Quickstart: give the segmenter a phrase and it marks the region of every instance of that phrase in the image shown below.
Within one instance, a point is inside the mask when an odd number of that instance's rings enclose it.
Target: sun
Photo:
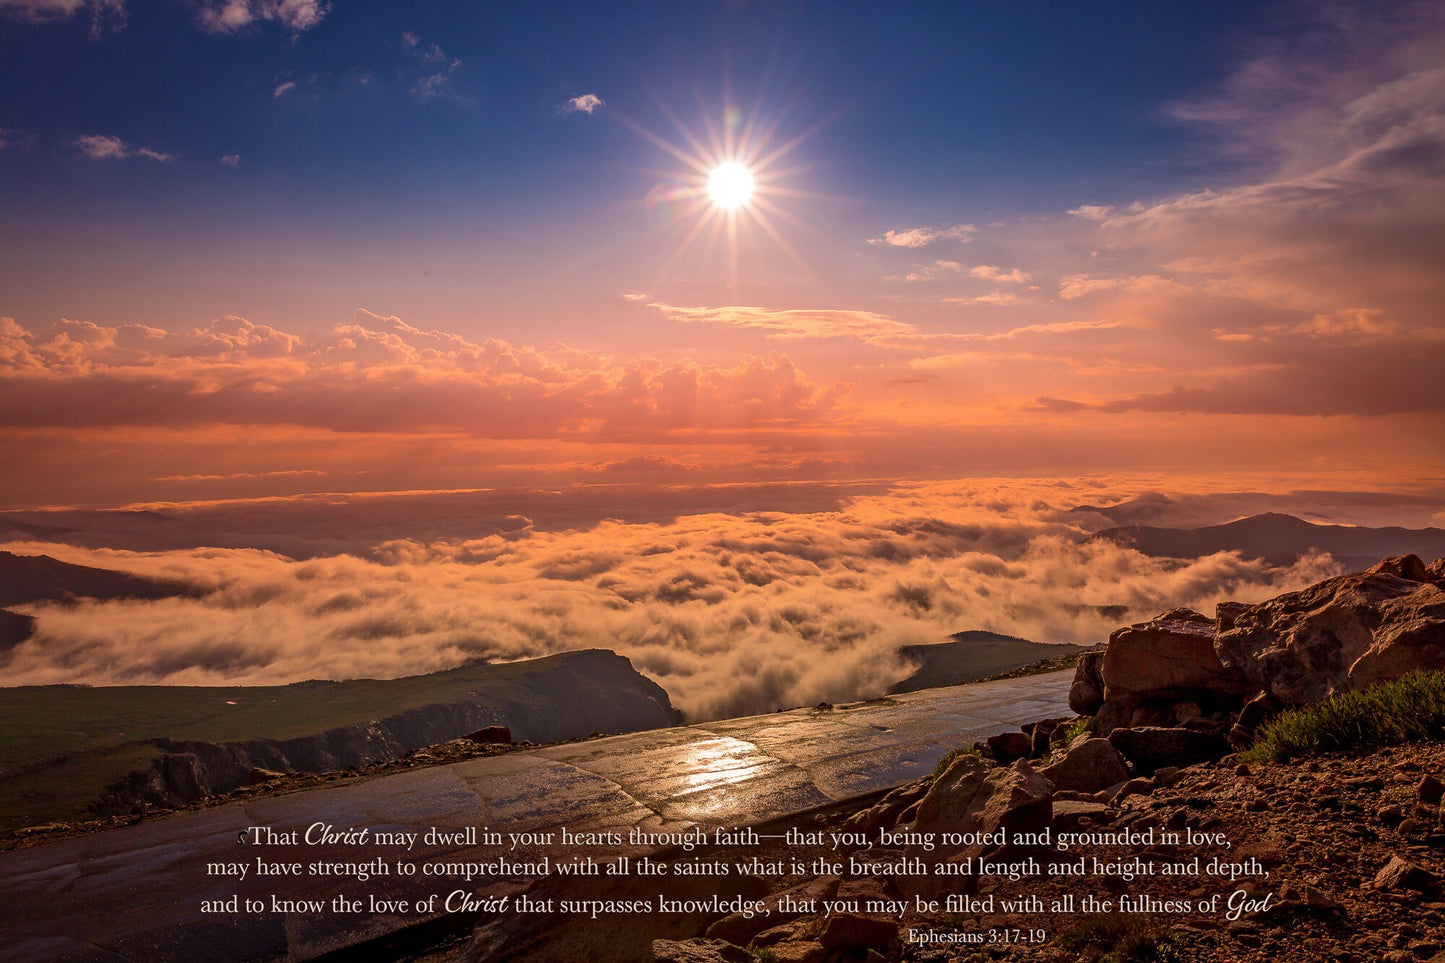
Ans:
[[[786,163],[796,149],[826,123],[824,119],[790,137],[781,137],[789,107],[769,111],[761,94],[751,113],[731,104],[732,96],[727,94],[718,124],[699,103],[700,131],[695,131],[667,106],[658,104],[679,139],[675,143],[620,114],[613,115],[635,133],[679,162],[680,167],[648,170],[658,179],[645,198],[648,216],[657,230],[678,236],[678,244],[658,272],[659,280],[671,277],[676,266],[694,245],[700,247],[703,262],[715,258],[727,268],[730,287],[735,297],[741,283],[740,254],[771,242],[802,274],[811,272],[779,228],[787,221],[795,230],[807,231],[811,227],[783,206],[786,199],[819,199],[825,197],[787,183],[810,167]]]
[[[707,190],[714,205],[723,210],[732,212],[746,204],[753,195],[755,184],[753,175],[746,165],[736,160],[728,160],[714,167],[708,175]]]

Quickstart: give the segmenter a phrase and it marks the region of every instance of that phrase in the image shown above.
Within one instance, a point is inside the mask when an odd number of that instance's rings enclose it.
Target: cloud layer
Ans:
[[[11,551],[48,552],[66,560],[188,580],[214,591],[207,598],[27,608],[40,617],[38,634],[14,652],[3,671],[6,684],[50,682],[270,683],[313,677],[394,676],[432,671],[478,656],[507,660],[590,646],[614,648],[664,685],[695,719],[876,695],[910,671],[896,656],[898,646],[940,641],[951,632],[978,627],[1048,641],[1098,641],[1122,620],[1115,606],[1138,618],[1181,603],[1205,608],[1225,598],[1258,599],[1336,571],[1328,558],[1312,558],[1280,571],[1227,554],[1191,562],[1156,561],[1107,543],[1084,543],[1080,517],[1054,507],[1104,492],[1032,486],[909,486],[890,495],[861,497],[830,511],[686,514],[668,522],[605,522],[545,532],[522,518],[486,537],[383,540],[366,556],[326,555],[301,561],[257,549],[197,549],[144,553],[11,542]]]

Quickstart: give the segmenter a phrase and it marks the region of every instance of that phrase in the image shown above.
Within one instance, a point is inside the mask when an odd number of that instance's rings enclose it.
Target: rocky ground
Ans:
[[[1158,773],[1097,794],[1060,791],[1051,802],[1054,827],[1080,831],[1159,830],[1223,833],[1232,846],[1086,846],[1064,853],[1039,849],[986,854],[1017,862],[1032,856],[1042,868],[1084,855],[1112,862],[1139,858],[1148,866],[1214,855],[1239,864],[1252,860],[1269,875],[1231,883],[1228,877],[1115,876],[986,878],[939,887],[993,902],[995,912],[867,912],[865,900],[913,900],[919,881],[888,874],[780,875],[747,881],[772,912],[766,920],[738,915],[693,920],[693,934],[679,933],[675,921],[655,940],[646,918],[626,917],[592,923],[571,919],[553,932],[552,958],[567,959],[572,944],[609,947],[587,958],[692,963],[787,961],[803,963],[943,963],[947,961],[1119,961],[1268,961],[1276,963],[1445,961],[1445,830],[1440,799],[1445,768],[1445,743],[1419,744],[1279,764],[1244,766],[1234,757]],[[1197,900],[1242,890],[1255,907],[1229,921],[1223,912],[1160,913],[1002,912],[1001,902],[1036,895],[1045,905],[1072,894],[1077,908],[1087,894],[1101,900],[1146,893],[1161,900]],[[863,810],[835,809],[791,824],[800,831],[842,832],[873,822],[881,811],[904,816],[933,783],[920,779]],[[397,957],[433,963],[532,958],[489,939],[484,919],[476,936],[455,930],[448,940]],[[777,840],[752,849],[764,860],[844,859],[838,851]],[[793,914],[782,909],[783,898],[859,900],[859,912]],[[974,934],[983,945],[933,945],[909,940],[910,933]],[[907,852],[877,847],[845,854],[876,864],[897,863]],[[676,863],[726,858],[728,850],[671,854]],[[636,885],[616,881],[608,895],[626,897]],[[637,893],[659,889],[655,881],[639,887]]]
[[[1416,745],[1286,764],[1248,767],[1226,758],[1129,784],[1083,819],[1071,816],[1074,828],[1165,828],[1225,834],[1233,845],[1227,854],[1212,846],[1086,847],[1067,854],[1033,852],[1041,867],[1083,854],[1112,862],[1139,856],[1151,865],[1217,853],[1236,863],[1254,858],[1270,875],[1232,885],[1227,877],[1166,878],[1142,875],[1130,883],[1117,876],[979,880],[975,898],[1000,901],[1036,894],[1046,905],[1068,894],[1108,899],[1146,893],[1164,900],[1201,897],[1243,889],[1261,908],[1231,922],[1219,914],[1116,913],[1093,917],[1077,913],[907,913],[899,920],[853,913],[829,919],[815,914],[761,930],[742,941],[757,958],[804,961],[1067,961],[1103,958],[1123,960],[1313,961],[1445,960],[1445,831],[1441,824],[1439,776],[1445,775],[1445,745]],[[902,897],[911,888],[896,877],[844,877],[777,880],[783,890]],[[909,930],[1029,939],[1041,930],[1045,941],[972,947],[938,946],[907,942]],[[680,946],[659,945],[657,959],[706,960],[705,947],[722,959],[744,959],[721,944],[694,943],[689,957]],[[739,936],[747,927],[741,919],[714,924],[710,936]],[[894,862],[904,854],[876,849],[858,855],[874,862]],[[1055,799],[1055,811],[1078,811],[1073,799]],[[1029,855],[1021,851],[1006,855],[1017,861]],[[834,816],[835,827],[849,820]]]

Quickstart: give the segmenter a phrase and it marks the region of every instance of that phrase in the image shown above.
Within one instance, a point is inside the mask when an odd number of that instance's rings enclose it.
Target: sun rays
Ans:
[[[706,261],[724,255],[730,287],[735,297],[740,283],[740,247],[760,247],[764,241],[783,253],[801,272],[812,274],[779,228],[782,221],[800,229],[807,226],[782,206],[782,199],[818,196],[784,183],[804,168],[783,163],[822,123],[786,139],[779,135],[788,111],[769,112],[759,103],[746,113],[736,105],[724,108],[720,124],[700,107],[701,134],[665,106],[660,107],[676,133],[676,143],[624,118],[622,123],[682,164],[682,169],[654,171],[661,179],[647,195],[646,204],[654,222],[681,235],[677,245],[659,271],[659,278],[671,278],[680,261],[701,244],[700,257]]]

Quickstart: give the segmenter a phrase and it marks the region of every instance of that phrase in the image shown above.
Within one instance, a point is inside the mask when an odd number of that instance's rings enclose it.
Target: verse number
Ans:
[[[995,928],[988,931],[988,943],[1004,944],[1009,943],[1043,943],[1046,939],[1046,930],[1039,928],[1022,929],[1018,928]]]

